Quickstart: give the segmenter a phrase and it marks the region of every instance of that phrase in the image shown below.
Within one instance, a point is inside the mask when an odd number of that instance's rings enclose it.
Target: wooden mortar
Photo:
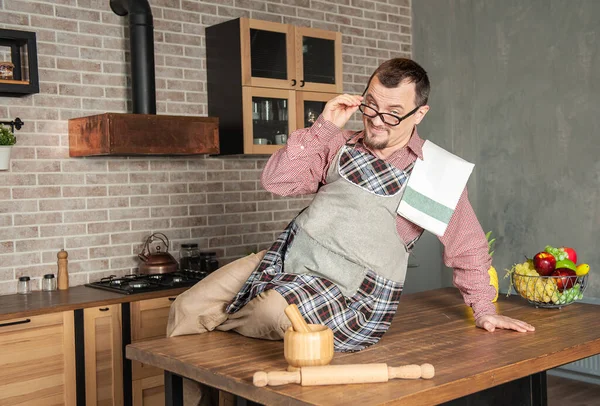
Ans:
[[[326,326],[317,324],[306,324],[300,313],[296,305],[290,305],[285,311],[292,324],[286,331],[284,337],[284,356],[289,365],[292,369],[308,366],[317,366],[328,365],[334,356],[334,350],[333,333],[331,329]]]

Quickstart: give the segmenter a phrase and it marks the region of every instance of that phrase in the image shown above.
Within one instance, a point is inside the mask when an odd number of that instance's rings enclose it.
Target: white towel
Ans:
[[[443,236],[475,164],[470,163],[427,140],[423,146],[423,160],[417,159],[405,189],[404,194],[398,208],[397,213],[412,222],[438,236]]]

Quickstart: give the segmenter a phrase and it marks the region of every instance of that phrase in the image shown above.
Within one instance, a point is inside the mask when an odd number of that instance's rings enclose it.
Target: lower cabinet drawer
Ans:
[[[132,390],[133,406],[165,406],[164,376],[162,373],[159,375],[132,381]]]
[[[50,314],[0,321],[0,405],[14,405],[18,404],[37,405],[49,405],[53,404],[76,405],[74,330],[74,321],[73,312],[59,312]]]

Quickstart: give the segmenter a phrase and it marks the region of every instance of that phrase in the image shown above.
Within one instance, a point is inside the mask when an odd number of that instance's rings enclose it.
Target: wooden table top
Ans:
[[[336,353],[331,364],[386,363],[390,366],[430,363],[436,368],[436,376],[430,380],[392,380],[386,383],[321,386],[301,386],[297,384],[259,388],[252,385],[252,377],[255,371],[284,370],[287,366],[283,356],[283,342],[252,339],[230,332],[212,332],[204,334],[152,340],[128,345],[126,352],[128,358],[155,366],[263,404],[310,405],[346,405],[350,404],[373,405],[408,404],[412,405],[437,404],[600,353],[600,307],[577,303],[558,309],[537,309],[518,296],[500,297],[497,305],[501,314],[523,320],[535,326],[536,332],[524,333],[502,330],[491,333],[475,327],[471,312],[465,305],[459,292],[453,287],[402,296],[399,310],[390,329],[378,344],[357,353]]]

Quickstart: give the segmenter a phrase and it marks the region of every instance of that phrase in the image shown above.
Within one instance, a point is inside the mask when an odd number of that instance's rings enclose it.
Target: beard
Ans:
[[[375,139],[376,136],[372,134],[370,130],[372,127],[372,123],[367,123],[367,127],[365,130],[365,135],[363,140],[363,144],[367,147],[372,150],[380,150],[384,149],[388,146],[389,138],[389,132],[386,127],[385,131],[386,131],[387,135],[385,138]]]

